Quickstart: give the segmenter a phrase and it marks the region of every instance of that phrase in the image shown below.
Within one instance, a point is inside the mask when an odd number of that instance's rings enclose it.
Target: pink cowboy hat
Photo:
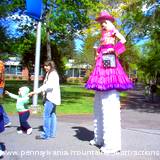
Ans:
[[[96,18],[97,23],[98,22],[101,22],[105,20],[111,20],[109,21],[114,22],[115,21],[114,17],[113,17],[106,11],[102,11],[99,16],[99,17]]]

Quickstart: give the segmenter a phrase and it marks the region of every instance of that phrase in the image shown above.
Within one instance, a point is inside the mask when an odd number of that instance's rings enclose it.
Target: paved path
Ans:
[[[45,140],[36,140],[35,138],[40,132],[40,128],[42,124],[42,118],[35,115],[32,115],[30,119],[33,129],[33,133],[30,135],[19,135],[15,132],[18,125],[18,119],[16,115],[11,117],[12,122],[12,126],[6,129],[6,131],[2,133],[0,137],[0,141],[5,143],[6,149],[6,154],[3,159],[8,160],[21,160],[19,159],[28,160],[83,160],[138,160],[159,160],[160,158],[160,103],[159,101],[152,103],[145,102],[144,97],[140,88],[136,88],[136,90],[129,91],[129,98],[126,100],[122,100],[122,151],[116,155],[115,154],[107,155],[101,154],[96,146],[90,146],[89,142],[93,137],[93,130],[92,115],[72,115],[58,116],[58,123],[57,136],[56,138],[44,141]]]

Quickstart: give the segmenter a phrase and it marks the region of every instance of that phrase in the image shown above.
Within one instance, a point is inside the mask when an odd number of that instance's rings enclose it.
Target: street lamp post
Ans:
[[[34,73],[35,71],[34,76],[34,90],[36,90],[38,88],[39,84],[39,74],[40,60],[40,56],[41,40],[41,21],[39,21],[37,27],[37,32],[36,47],[35,60]],[[33,106],[36,107],[38,102],[38,96],[36,93],[33,97]]]
[[[39,83],[39,76],[40,60],[40,56],[41,40],[41,21],[40,21],[42,14],[42,0],[35,0],[37,1],[30,0],[26,0],[26,5],[27,11],[25,13],[29,16],[37,21],[38,21],[37,29],[36,42],[35,60],[34,73],[35,73],[34,76],[34,89],[35,91],[38,87]],[[34,95],[33,98],[33,107],[36,107],[37,105],[38,99],[38,95]]]

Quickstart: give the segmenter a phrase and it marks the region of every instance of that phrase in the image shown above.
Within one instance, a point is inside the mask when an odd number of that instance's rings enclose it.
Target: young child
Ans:
[[[100,151],[106,153],[113,153],[117,152],[121,150],[121,131],[120,104],[119,91],[122,91],[130,89],[134,86],[124,71],[118,59],[118,55],[124,52],[125,48],[124,44],[126,41],[122,35],[115,27],[112,22],[114,22],[114,18],[107,11],[102,11],[96,20],[101,26],[101,33],[100,46],[96,50],[97,54],[95,67],[92,72],[85,86],[88,90],[89,89],[95,90],[94,113],[94,139],[90,141],[90,145],[97,145],[101,146]],[[118,39],[120,40],[117,44],[116,41]]]
[[[16,99],[17,100],[16,107],[19,117],[20,125],[20,129],[16,132],[20,134],[24,133],[27,133],[29,136],[32,132],[32,129],[28,122],[27,121],[30,115],[30,113],[28,105],[29,101],[29,97],[28,95],[29,91],[30,91],[28,87],[24,86],[24,87],[19,88],[18,95],[16,95],[7,91],[5,91],[5,95],[6,94],[12,98]]]

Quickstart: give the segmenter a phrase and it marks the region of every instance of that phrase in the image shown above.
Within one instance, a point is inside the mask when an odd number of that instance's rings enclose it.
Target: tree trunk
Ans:
[[[52,58],[51,53],[51,49],[50,38],[50,34],[48,28],[47,30],[47,34],[46,32],[47,36],[47,60],[51,60]]]
[[[28,83],[32,82],[31,81],[31,66],[29,65],[25,66],[27,67],[28,73]]]
[[[51,13],[52,15],[53,9],[54,0],[51,0],[50,3],[50,7],[49,11],[46,16],[46,26],[47,24],[46,28],[46,32],[47,44],[46,43],[47,47],[46,45],[47,49],[47,60],[52,60],[51,50],[51,46],[50,33],[49,26],[50,20],[49,22],[50,17]]]

